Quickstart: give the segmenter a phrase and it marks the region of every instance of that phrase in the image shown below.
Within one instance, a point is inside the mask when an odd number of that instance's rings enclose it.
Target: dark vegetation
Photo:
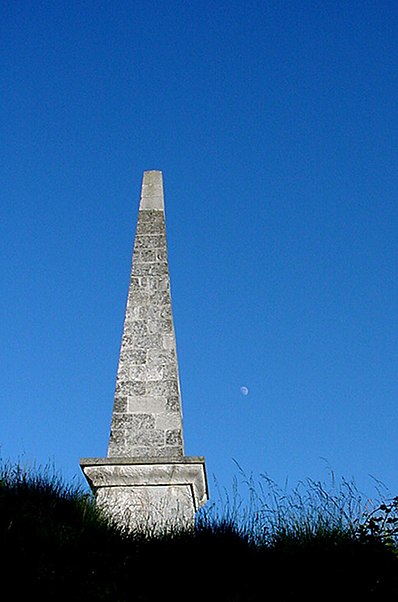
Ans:
[[[309,480],[288,494],[264,477],[259,487],[247,480],[250,497],[248,505],[244,505],[237,493],[206,509],[199,517],[197,527],[191,532],[171,532],[161,537],[124,533],[111,524],[97,509],[91,496],[78,488],[66,484],[50,470],[23,469],[19,466],[3,465],[0,471],[0,527],[2,600],[23,600],[36,596],[36,600],[105,601],[180,601],[201,600],[237,602],[245,601],[338,600],[398,600],[398,542],[397,537],[398,499],[382,500],[372,505],[362,498],[352,483],[344,481],[329,488]]]

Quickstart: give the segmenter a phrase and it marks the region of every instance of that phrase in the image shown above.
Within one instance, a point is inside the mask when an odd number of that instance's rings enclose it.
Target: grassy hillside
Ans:
[[[223,512],[211,510],[201,516],[195,531],[187,533],[172,533],[158,538],[123,533],[107,521],[96,508],[91,496],[65,484],[50,471],[34,471],[8,465],[0,470],[0,539],[2,554],[1,568],[3,592],[13,591],[3,599],[21,600],[34,595],[38,600],[109,601],[165,601],[212,600],[234,602],[268,600],[288,601],[300,599],[311,600],[398,600],[398,563],[396,533],[397,500],[386,501],[365,512],[348,483],[336,493],[327,492],[320,484],[310,483],[288,496],[271,487],[249,514],[234,503],[225,504]]]

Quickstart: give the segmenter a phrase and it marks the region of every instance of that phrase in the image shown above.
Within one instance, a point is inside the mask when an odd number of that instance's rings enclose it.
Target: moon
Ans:
[[[249,392],[249,389],[245,386],[241,386],[240,389],[241,394],[245,396],[247,396]]]

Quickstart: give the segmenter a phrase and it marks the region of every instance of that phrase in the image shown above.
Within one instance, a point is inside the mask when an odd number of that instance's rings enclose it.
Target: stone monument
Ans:
[[[134,247],[131,274],[117,376],[108,453],[107,458],[82,458],[80,464],[99,505],[105,509],[115,521],[129,529],[149,531],[166,530],[170,528],[189,528],[194,525],[195,511],[209,499],[204,457],[188,457],[184,455],[181,399],[175,336],[171,304],[164,208],[163,180],[161,171],[146,171],[143,176],[142,189]]]

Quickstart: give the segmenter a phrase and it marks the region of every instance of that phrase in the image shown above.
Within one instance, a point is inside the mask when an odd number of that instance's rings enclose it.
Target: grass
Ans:
[[[288,601],[300,598],[307,600],[393,600],[398,599],[398,545],[396,525],[398,520],[398,500],[383,498],[372,504],[358,492],[353,483],[345,481],[328,485],[308,480],[289,492],[281,489],[264,475],[257,484],[243,476],[249,494],[247,504],[240,496],[236,484],[231,496],[224,492],[216,503],[209,505],[199,514],[195,530],[152,537],[139,533],[124,533],[108,521],[97,508],[91,495],[76,487],[66,484],[52,468],[39,469],[3,464],[0,470],[0,541],[3,558],[1,564],[3,588],[11,586],[13,601],[35,595],[41,600],[105,601],[212,600],[231,602],[270,600]]]

